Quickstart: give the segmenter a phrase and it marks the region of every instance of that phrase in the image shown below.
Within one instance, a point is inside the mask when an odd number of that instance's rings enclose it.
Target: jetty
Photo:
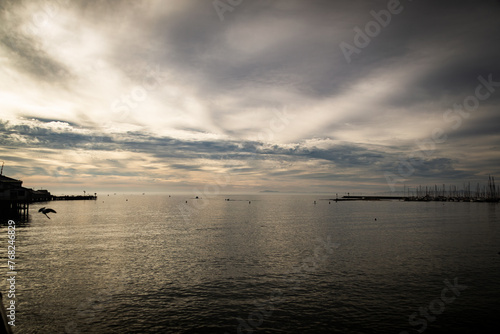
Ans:
[[[496,203],[500,202],[500,187],[495,184],[495,180],[493,176],[489,176],[487,185],[481,185],[477,182],[475,189],[472,190],[470,182],[466,184],[464,183],[461,189],[454,185],[446,186],[445,184],[441,185],[411,187],[405,185],[403,189],[403,196],[379,196],[373,195],[365,196],[361,195],[355,196],[349,194],[346,196],[338,197],[331,199],[322,199],[330,201],[345,201],[362,200],[367,201],[388,200],[411,201],[418,201],[427,202],[431,201],[452,202],[477,202]]]
[[[370,201],[379,200],[405,200],[405,197],[403,196],[354,196],[350,195],[352,196],[344,196],[340,199],[351,200],[366,200]]]

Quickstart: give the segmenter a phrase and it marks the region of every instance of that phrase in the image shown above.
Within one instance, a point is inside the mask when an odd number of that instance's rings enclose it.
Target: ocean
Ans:
[[[94,201],[59,201],[32,204],[28,223],[15,222],[15,298],[8,298],[8,226],[0,227],[1,264],[3,304],[15,300],[15,333],[385,333],[488,333],[499,325],[500,294],[500,205],[487,203],[368,201],[337,202],[325,200],[326,195],[220,195],[197,199],[187,195],[105,195]],[[36,211],[43,206],[51,207],[58,213],[49,213],[51,220]]]

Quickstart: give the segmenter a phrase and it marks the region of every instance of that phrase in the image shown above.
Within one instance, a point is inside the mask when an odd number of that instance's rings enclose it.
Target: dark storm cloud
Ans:
[[[408,107],[416,103],[420,104],[447,96],[455,96],[459,99],[471,94],[479,75],[493,74],[495,78],[500,79],[500,66],[497,60],[500,56],[500,46],[495,41],[495,37],[500,31],[500,23],[497,19],[500,12],[500,4],[496,1],[475,2],[471,1],[415,1],[411,2],[402,0],[403,11],[397,15],[393,15],[390,24],[381,30],[380,34],[372,38],[370,44],[352,57],[353,61],[347,68],[350,72],[342,76],[346,80],[350,80],[362,73],[366,75],[371,71],[381,67],[392,69],[402,68],[421,63],[430,63],[429,69],[419,73],[408,73],[412,77],[407,90],[386,101],[387,105]],[[369,13],[370,9],[366,8],[365,21],[357,21],[356,25],[364,30],[364,24],[375,20]],[[383,1],[377,4],[370,2],[369,7],[377,12],[386,9]],[[344,35],[345,41],[352,44],[355,33],[351,31]]]
[[[291,161],[296,160],[319,160],[332,162],[343,167],[357,166],[371,164],[384,158],[383,153],[352,145],[340,145],[330,149],[323,149],[303,147],[299,144],[292,148],[277,145],[266,146],[258,142],[199,141],[183,141],[167,137],[158,137],[136,132],[130,132],[125,135],[117,135],[102,137],[97,141],[94,135],[57,130],[30,125],[11,125],[3,122],[0,126],[0,140],[5,146],[16,147],[27,146],[47,149],[68,150],[78,149],[134,152],[149,154],[159,159],[174,158],[194,159],[199,158],[234,160],[248,161],[255,160],[267,160],[276,157]],[[190,169],[195,170],[199,167],[178,163],[171,166],[178,169]]]
[[[147,26],[144,38],[154,38],[161,51],[151,54],[147,48],[147,43],[143,38],[137,41],[137,53],[130,55],[126,43],[116,50],[116,59],[121,59],[126,55],[144,57],[162,63],[174,64],[185,76],[177,78],[182,81],[193,79],[197,80],[197,87],[205,93],[229,91],[254,85],[285,86],[321,95],[331,93],[334,75],[338,71],[331,68],[332,62],[330,56],[338,52],[335,40],[325,40],[322,36],[328,38],[333,32],[332,25],[342,13],[322,8],[327,2],[296,2],[292,5],[286,5],[283,1],[273,4],[260,2],[243,4],[241,9],[230,14],[236,18],[226,22],[220,22],[210,2],[188,1],[182,10],[173,16],[143,23]],[[252,25],[261,21],[263,25],[273,22],[285,22],[284,27],[293,28],[292,21],[300,27],[289,34],[286,40],[280,40],[280,35],[276,36],[275,42],[263,53],[257,53],[249,57],[237,50],[228,40],[233,30],[241,30],[244,35],[250,37],[244,30],[247,24]],[[261,37],[265,34],[268,38],[273,39],[273,34],[286,32],[273,31],[273,25],[268,28],[264,27],[255,33]],[[324,27],[321,32],[311,24],[318,22],[318,14]],[[253,41],[248,40],[250,52]],[[345,9],[345,4],[337,7]],[[285,10],[289,6],[294,10]]]
[[[374,152],[355,145],[345,145],[326,150],[312,150],[306,154],[315,159],[322,159],[335,162],[337,164],[343,167],[357,166],[359,167],[371,165],[378,161],[381,161],[387,155],[380,152]]]
[[[83,149],[93,151],[122,151],[139,153],[156,158],[158,162],[165,162],[169,159],[183,159],[184,163],[170,163],[169,166],[177,170],[192,171],[204,171],[203,166],[195,163],[193,159],[205,159],[248,163],[249,167],[238,167],[227,164],[231,173],[240,175],[260,171],[272,177],[294,177],[306,179],[321,179],[340,180],[348,176],[340,174],[334,169],[348,170],[352,169],[370,171],[370,173],[397,170],[398,153],[389,154],[384,151],[352,144],[341,144],[328,149],[321,149],[314,147],[306,147],[298,144],[291,148],[277,145],[266,146],[258,142],[196,141],[183,141],[166,137],[155,137],[147,134],[132,132],[125,135],[113,135],[102,137],[99,142],[95,142],[95,136],[68,132],[26,125],[10,125],[3,122],[0,126],[0,141],[4,147],[23,147],[27,145],[32,148],[65,150]],[[456,162],[449,158],[430,158],[413,161],[414,177],[451,178],[472,178],[476,173],[460,171],[454,166]],[[293,168],[293,163],[298,161],[307,162],[318,161],[332,170],[328,172],[317,172],[310,170]],[[135,171],[126,171],[126,166],[120,161],[107,159],[101,162],[102,166],[112,167],[119,176],[135,176]],[[291,169],[276,171],[266,171],[266,166],[260,165],[259,161],[274,162],[280,166],[287,165]],[[71,168],[51,170],[50,175],[69,175],[77,172]],[[96,175],[113,175],[111,171],[86,170],[86,172]],[[21,162],[29,162],[26,158]],[[14,161],[21,161],[18,159],[10,159]]]

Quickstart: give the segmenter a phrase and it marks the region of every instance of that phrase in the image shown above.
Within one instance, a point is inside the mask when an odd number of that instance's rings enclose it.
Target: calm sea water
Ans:
[[[16,228],[16,333],[402,333],[489,333],[488,328],[497,328],[500,297],[500,205],[487,203],[349,202],[331,202],[320,200],[321,196],[281,196],[277,195],[219,196],[198,200],[183,196],[112,196],[99,196],[97,201],[52,202],[47,205],[57,211],[50,220],[36,211],[47,203],[32,205],[30,222]],[[7,228],[3,225],[0,230],[2,277],[7,277]],[[6,304],[7,283],[3,278],[1,286]],[[235,201],[224,201],[227,196]]]

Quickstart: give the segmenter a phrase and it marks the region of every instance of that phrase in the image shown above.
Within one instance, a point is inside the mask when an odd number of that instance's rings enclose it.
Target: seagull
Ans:
[[[48,213],[52,213],[50,212],[56,213],[56,211],[50,208],[47,208],[44,207],[40,208],[38,212],[41,212],[46,215],[46,217],[50,219],[50,217],[46,214]]]

